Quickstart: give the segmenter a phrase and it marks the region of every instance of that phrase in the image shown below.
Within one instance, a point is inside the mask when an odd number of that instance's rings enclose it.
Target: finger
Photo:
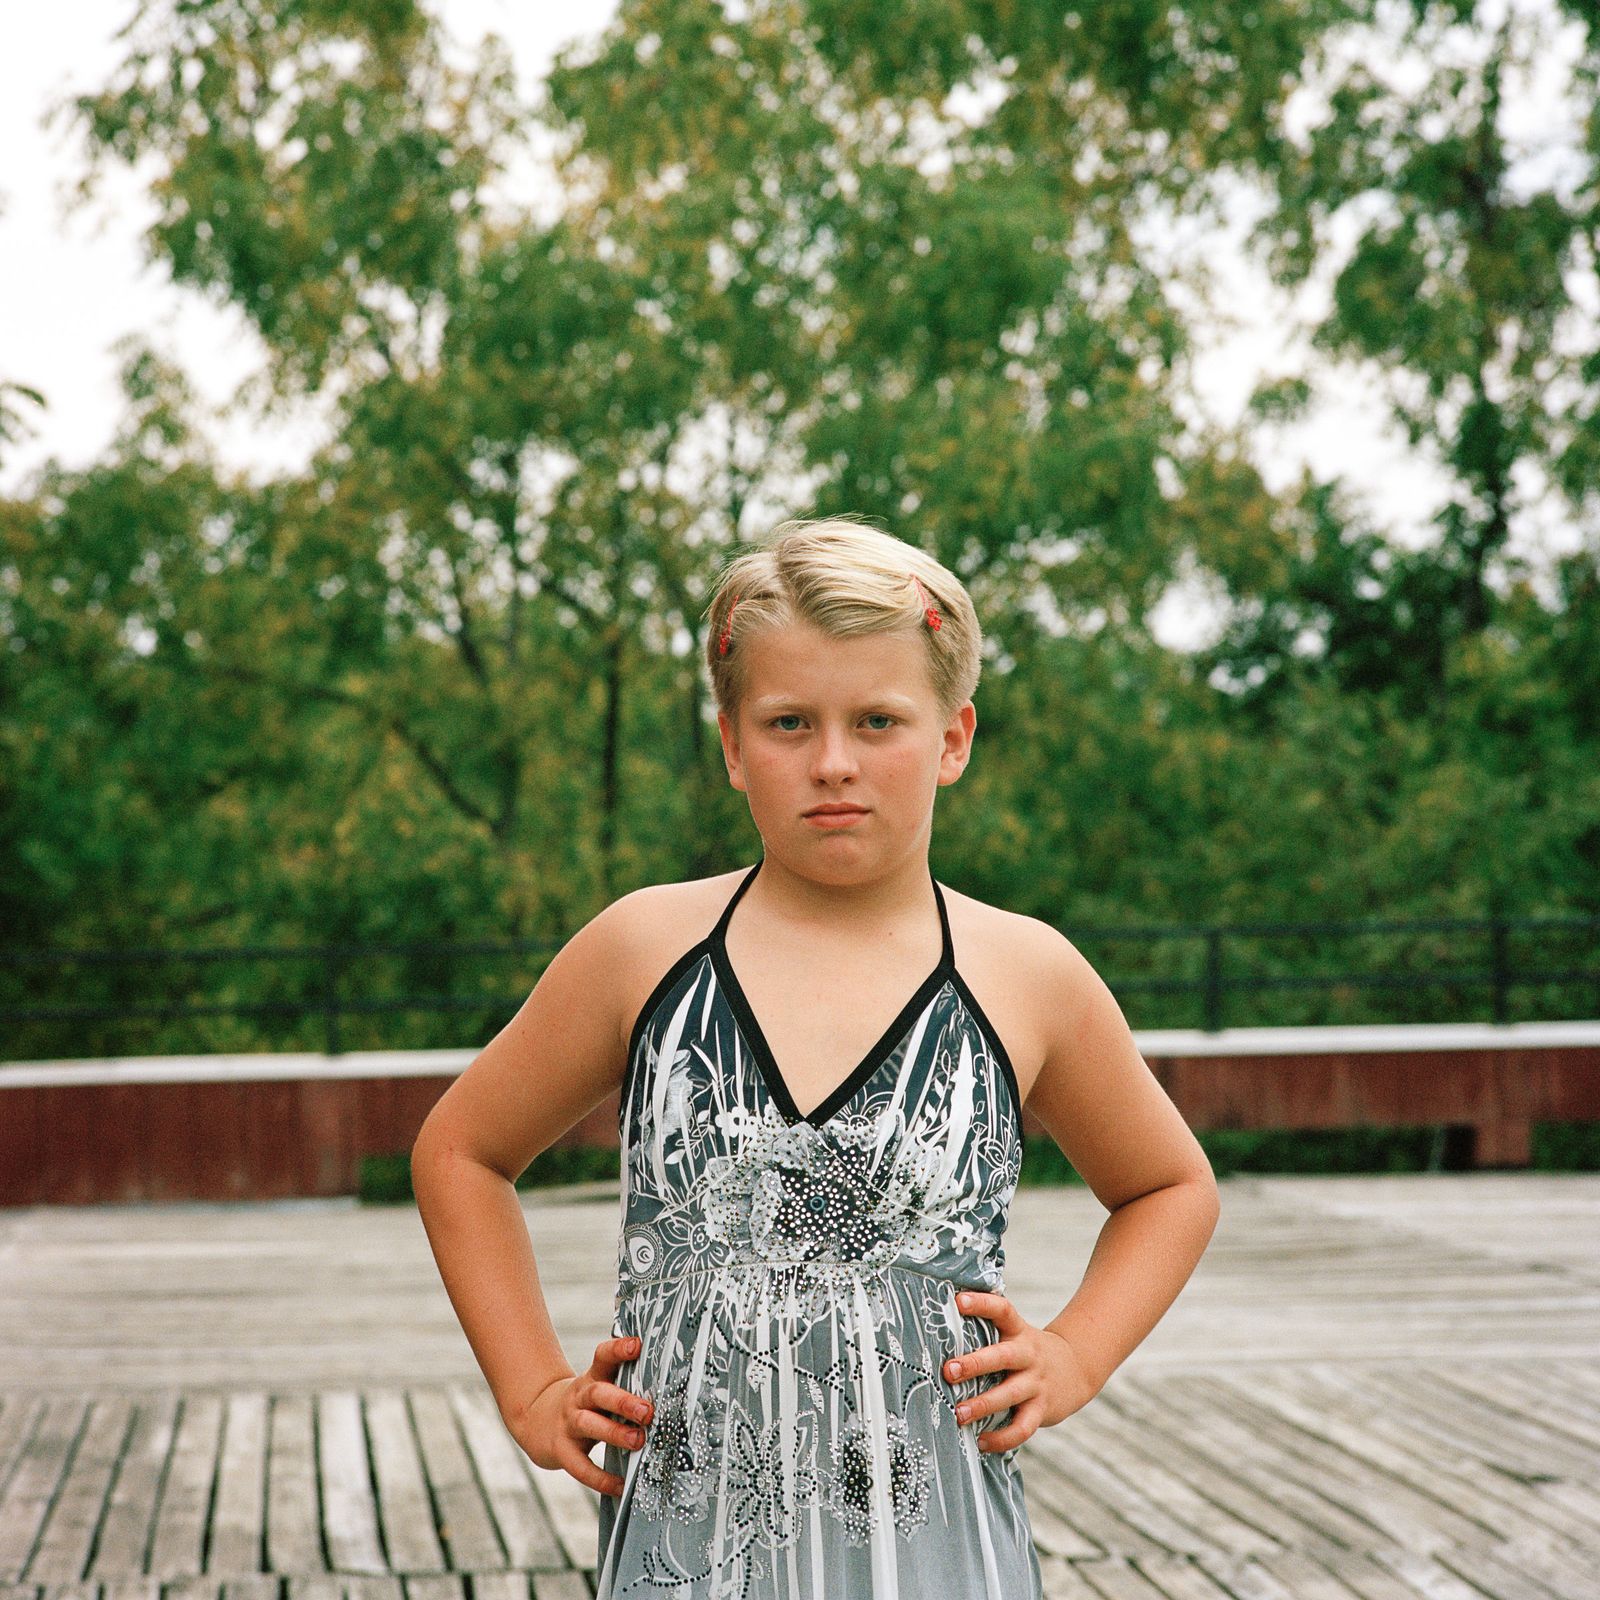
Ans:
[[[1011,1331],[1009,1325],[1011,1319],[1017,1315],[1013,1304],[1003,1295],[985,1291],[963,1291],[957,1295],[957,1306],[967,1314],[986,1318],[995,1322],[1008,1324],[1007,1331]]]
[[[572,1388],[572,1403],[575,1409],[585,1408],[602,1415],[611,1414],[631,1422],[647,1421],[650,1402],[620,1386],[587,1375]],[[647,1408],[645,1417],[638,1414],[641,1406]]]
[[[944,1369],[945,1375],[952,1382],[964,1381],[994,1371],[1013,1370],[1018,1353],[1016,1347],[1000,1342],[970,1351],[965,1351],[947,1361]]]
[[[593,1409],[608,1412],[640,1422],[649,1421],[652,1407],[650,1401],[617,1385],[596,1380],[585,1391],[581,1401]]]
[[[990,1453],[1002,1452],[1021,1444],[1036,1431],[1042,1419],[1042,1402],[1032,1398],[1014,1408],[1011,1419],[1002,1427],[982,1432],[978,1438],[978,1450]]]
[[[620,1335],[601,1341],[597,1346],[592,1370],[612,1371],[636,1357],[640,1348],[640,1342],[636,1335]]]
[[[569,1451],[557,1451],[561,1467],[586,1486],[602,1493],[619,1496],[624,1486],[623,1479],[599,1467],[575,1446]]]
[[[1036,1388],[1029,1386],[1024,1376],[1019,1374],[957,1404],[957,1421],[965,1424],[1019,1405],[1037,1394]]]
[[[575,1412],[573,1426],[583,1437],[615,1444],[624,1449],[636,1449],[642,1446],[645,1437],[641,1428],[586,1407]]]

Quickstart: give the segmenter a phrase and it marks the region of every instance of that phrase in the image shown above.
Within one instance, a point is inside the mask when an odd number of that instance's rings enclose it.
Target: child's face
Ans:
[[[809,624],[800,622],[756,633],[740,643],[745,652],[745,692],[734,727],[722,712],[718,716],[731,783],[748,794],[753,821],[769,849],[798,864],[851,863],[898,857],[929,836],[936,789],[957,779],[968,759],[976,712],[969,701],[947,720],[940,716],[923,641],[907,630],[834,639]],[[830,825],[807,818],[814,806],[843,801],[865,809],[856,821]]]

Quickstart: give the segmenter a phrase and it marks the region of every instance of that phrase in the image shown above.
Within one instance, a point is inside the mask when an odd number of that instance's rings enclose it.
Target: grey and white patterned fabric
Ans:
[[[621,1220],[613,1333],[638,1335],[642,1348],[616,1381],[654,1404],[641,1449],[603,1444],[603,1466],[626,1482],[621,1496],[601,1495],[597,1600],[885,1600],[928,1594],[947,1600],[1037,1600],[1043,1592],[1015,1451],[979,1452],[977,1434],[1009,1421],[1009,1409],[960,1426],[953,1408],[1003,1375],[949,1382],[942,1363],[1000,1339],[996,1324],[956,1307],[959,1287],[1004,1291],[1002,1237],[1021,1164],[1020,1098],[1010,1059],[955,966],[944,894],[934,881],[943,937],[942,957],[851,1075],[808,1115],[798,1111],[727,957],[725,933],[734,908],[761,867],[746,873],[711,933],[674,962],[644,1005],[632,1031],[619,1113],[622,1159]]]

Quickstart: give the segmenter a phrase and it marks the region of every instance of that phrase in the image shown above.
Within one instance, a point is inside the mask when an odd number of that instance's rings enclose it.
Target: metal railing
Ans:
[[[0,950],[0,1061],[224,1049],[308,1049],[307,1024],[329,1055],[357,1048],[413,1048],[483,1039],[505,1023],[560,943],[528,941],[302,946],[260,945],[195,949]],[[1556,916],[1064,927],[1140,1026],[1220,1029],[1226,1025],[1491,1020],[1600,1016],[1600,916]],[[458,1019],[450,1039],[433,1040],[415,1020],[390,1030],[357,1026],[399,1013],[413,1019]],[[519,970],[510,992],[487,990],[494,964],[510,959]],[[1397,995],[1437,1015],[1398,1016],[1369,998]],[[142,975],[159,970],[172,974],[154,999]],[[1347,954],[1353,948],[1385,959],[1355,967]],[[1179,1003],[1150,1008],[1137,1002],[1156,996]],[[1115,963],[1109,953],[1132,947],[1135,958]]]

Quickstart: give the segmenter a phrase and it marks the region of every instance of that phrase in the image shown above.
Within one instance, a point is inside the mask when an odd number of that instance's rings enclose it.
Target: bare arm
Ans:
[[[1108,1212],[1077,1291],[1046,1328],[1068,1340],[1100,1386],[1158,1323],[1189,1279],[1210,1240],[1220,1213],[1220,1194],[1204,1151],[1140,1054],[1116,999],[1082,954],[1056,930],[1047,930],[1045,949],[1054,995],[1046,1060],[1027,1102]]]
[[[574,1376],[549,1316],[515,1182],[532,1160],[621,1083],[625,1049],[617,975],[624,967],[630,896],[591,919],[555,956],[518,1012],[442,1095],[428,1116],[412,1148],[412,1179],[419,1211],[450,1300],[504,1418],[511,1421],[558,1378]]]

